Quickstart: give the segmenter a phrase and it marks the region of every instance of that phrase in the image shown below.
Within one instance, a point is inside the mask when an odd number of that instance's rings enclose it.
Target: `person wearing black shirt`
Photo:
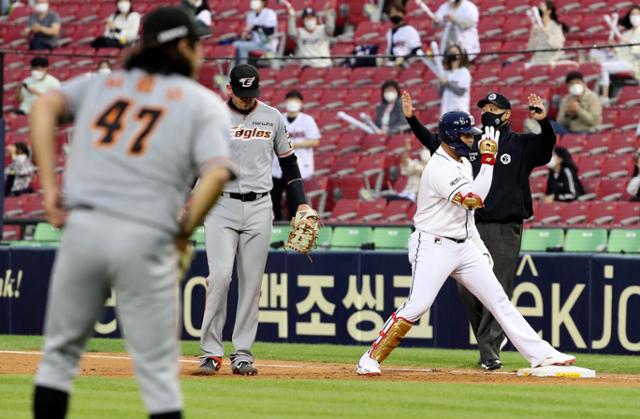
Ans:
[[[572,158],[570,153],[566,148],[558,146],[554,150],[552,158],[547,165],[549,168],[549,173],[547,182],[545,202],[561,201],[562,202],[570,202],[575,200],[585,192],[578,176],[578,169]]]
[[[539,122],[541,129],[541,134],[521,134],[513,132],[509,120],[511,113],[511,104],[507,98],[497,93],[491,92],[476,105],[482,109],[482,126],[492,126],[500,130],[500,145],[491,188],[483,207],[475,211],[475,217],[477,228],[490,253],[487,257],[493,265],[494,272],[510,298],[513,291],[513,283],[521,242],[523,220],[528,219],[533,214],[531,192],[528,179],[534,167],[546,165],[551,158],[556,139],[555,133],[547,116],[547,111],[540,97],[535,94],[529,95],[528,102],[531,118]],[[489,311],[467,290],[459,286],[459,290],[477,340],[480,353],[479,366],[487,370],[501,369],[500,352],[505,337],[502,330]],[[409,93],[405,91],[402,96],[403,104],[403,111],[412,130],[421,143],[433,153],[441,145],[438,136],[423,126],[415,116]],[[477,145],[479,138],[477,138],[470,154],[469,158],[476,176],[480,168]]]

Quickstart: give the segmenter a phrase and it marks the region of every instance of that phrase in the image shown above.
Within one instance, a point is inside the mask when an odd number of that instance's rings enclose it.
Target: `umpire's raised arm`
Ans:
[[[542,131],[538,134],[532,134],[524,135],[529,147],[528,154],[531,158],[528,160],[530,171],[535,167],[544,165],[551,159],[553,150],[556,142],[556,134],[550,122],[546,108],[541,98],[536,94],[531,93],[528,98],[528,104],[530,112],[530,117],[538,122]]]
[[[441,142],[436,134],[433,133],[429,130],[419,121],[415,115],[415,109],[413,108],[411,96],[407,91],[403,91],[402,96],[401,95],[403,113],[412,131],[418,140],[428,149],[431,154],[434,154],[440,145]]]

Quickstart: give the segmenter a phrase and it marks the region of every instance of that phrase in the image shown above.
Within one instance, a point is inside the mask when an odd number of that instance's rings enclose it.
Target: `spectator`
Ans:
[[[584,133],[595,132],[602,121],[602,106],[597,95],[587,87],[583,79],[583,75],[575,70],[567,74],[566,79],[566,83],[569,93],[561,101],[557,121],[554,125],[556,132],[561,135],[567,133]]]
[[[43,57],[36,57],[31,60],[31,75],[24,80],[22,87],[18,92],[17,100],[20,102],[18,113],[26,115],[30,113],[32,105],[36,98],[50,90],[59,88],[61,84],[58,79],[47,73],[49,63],[47,58]]]
[[[31,180],[36,169],[30,159],[31,153],[29,147],[23,141],[18,143],[9,145],[6,148],[7,152],[11,158],[12,162],[5,168],[5,196],[16,196],[25,193],[29,193],[33,192],[31,185]]]
[[[626,44],[636,44],[635,46],[629,47],[617,47],[613,53],[608,53],[603,50],[593,50],[590,55],[601,63],[602,69],[600,83],[602,88],[601,93],[605,102],[608,101],[611,75],[633,73],[637,78],[640,77],[640,37],[640,5],[634,5],[629,11],[620,21],[620,25],[626,29],[615,43]]]
[[[389,59],[389,64],[398,66],[402,65],[407,66],[408,64],[407,59],[412,56],[423,55],[422,44],[419,33],[413,26],[409,25],[405,22],[406,10],[401,1],[397,0],[389,7],[389,18],[393,25],[388,31],[386,35],[387,47],[386,54],[393,57]]]
[[[108,17],[105,22],[105,29],[103,35],[95,39],[90,45],[94,48],[123,48],[131,44],[137,40],[140,26],[141,18],[140,14],[134,11],[130,0],[115,0],[116,8],[113,14]]]
[[[284,116],[286,128],[295,151],[300,172],[303,179],[307,179],[313,176],[314,172],[314,148],[318,147],[321,136],[319,129],[313,117],[307,114],[302,112],[303,104],[303,96],[298,90],[291,90],[286,95],[286,111]],[[296,213],[296,209],[293,202],[288,200],[289,218],[284,218],[281,212],[281,198],[287,186],[286,182],[283,178],[283,174],[277,157],[274,156],[272,170],[273,180],[273,188],[271,193],[274,215],[275,220],[291,219]]]
[[[246,26],[241,36],[241,40],[236,41],[232,44],[236,49],[236,64],[248,63],[249,54],[254,51],[269,52],[273,53],[277,50],[278,41],[275,35],[278,27],[277,16],[274,10],[266,7],[267,0],[250,0],[250,5],[251,11],[247,14],[246,21]]]
[[[112,68],[111,63],[107,60],[103,60],[101,61],[100,61],[97,67],[96,73],[100,75],[107,75],[111,73],[112,72]]]
[[[422,173],[430,157],[430,152],[422,146],[419,155],[421,159],[411,159],[410,154],[412,148],[411,145],[412,141],[411,137],[407,137],[405,141],[405,147],[402,156],[400,166],[400,174],[407,177],[407,183],[402,191],[395,195],[389,195],[386,197],[387,201],[398,200],[408,200],[414,202],[416,202],[421,180]]]
[[[440,80],[441,98],[441,115],[450,111],[463,111],[469,113],[470,107],[470,91],[472,79],[469,69],[469,60],[466,52],[459,46],[455,44],[449,46],[443,60],[443,66],[445,70],[445,76]]]
[[[403,130],[406,125],[406,121],[402,111],[402,105],[400,100],[400,87],[397,81],[393,80],[387,80],[381,86],[382,100],[376,109],[376,117],[374,123],[384,134],[394,134]]]
[[[196,19],[196,23],[206,25],[206,27],[210,29],[212,25],[212,15],[209,4],[208,5],[208,0],[198,0],[195,5],[196,5],[196,9],[195,13]]]
[[[563,48],[565,41],[564,32],[564,26],[558,19],[555,5],[553,1],[546,0],[541,2],[539,9],[543,25],[543,27],[536,25],[532,27],[528,43],[528,50]],[[534,53],[532,58],[528,65],[548,65],[554,63],[562,57],[562,51],[556,51],[554,52],[538,52]]]
[[[440,44],[440,50],[443,51],[451,44],[459,44],[469,55],[471,62],[480,51],[479,37],[477,27],[479,19],[479,12],[477,6],[468,0],[449,0],[442,4],[435,13],[435,19],[437,23],[443,26],[442,36]]]
[[[36,0],[35,4],[33,8],[35,13],[30,16],[28,20],[27,26],[23,31],[23,36],[30,37],[29,45],[31,50],[50,50],[58,47],[59,38],[61,26],[60,22],[60,18],[58,14],[49,10],[49,4],[47,0]]]
[[[574,201],[585,192],[578,176],[578,169],[572,158],[568,150],[564,147],[556,146],[550,161],[547,164],[549,171],[547,182],[545,202],[549,203],[554,201],[567,202]]]
[[[333,1],[327,1],[324,8],[325,24],[319,26],[317,15],[314,9],[310,8],[305,8],[302,15],[303,23],[304,28],[296,28],[295,10],[288,1],[284,0],[283,1],[289,12],[288,23],[288,35],[297,41],[295,55],[298,57],[329,57],[331,40],[335,30],[335,22],[336,16],[335,12],[331,7]],[[330,59],[306,58],[300,61],[303,67],[307,66],[319,68],[326,67],[330,67],[332,63]]]
[[[181,4],[180,7],[195,21],[197,36],[203,37],[211,34],[210,22],[211,14],[209,11],[208,15],[204,10],[205,0],[181,0]],[[207,17],[209,17],[209,23],[207,23]],[[208,8],[208,2],[207,4],[207,10]]]
[[[627,186],[626,191],[631,197],[631,201],[640,201],[640,150],[638,150],[636,158],[636,163],[634,168],[632,177],[629,182]]]

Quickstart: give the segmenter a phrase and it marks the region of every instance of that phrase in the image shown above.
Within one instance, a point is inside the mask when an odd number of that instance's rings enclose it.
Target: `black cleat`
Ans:
[[[498,359],[490,359],[492,360],[482,361],[479,364],[480,368],[485,369],[483,370],[489,371],[496,370],[502,368],[502,362]]]
[[[217,374],[220,369],[222,362],[222,357],[209,357],[202,360],[202,361],[197,371],[196,370],[196,375],[201,375],[208,376]]]
[[[232,366],[232,370],[233,374],[240,375],[248,375],[250,376],[257,375],[258,372],[254,365],[250,362],[245,360],[246,361],[240,361],[236,363],[236,364]]]

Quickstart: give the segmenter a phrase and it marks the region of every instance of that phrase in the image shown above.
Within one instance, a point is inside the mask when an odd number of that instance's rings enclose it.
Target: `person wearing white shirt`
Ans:
[[[283,116],[288,134],[297,158],[298,165],[302,179],[307,179],[312,177],[314,173],[314,148],[318,147],[321,136],[319,129],[313,117],[301,111],[304,103],[302,94],[296,90],[291,90],[286,95],[286,111]],[[272,166],[273,186],[271,193],[274,215],[274,219],[277,221],[285,219],[282,215],[281,210],[281,199],[287,185],[283,178],[283,174],[277,157],[274,157]],[[294,216],[296,212],[296,208],[293,202],[287,202],[290,215]]]
[[[418,31],[412,26],[407,24],[405,20],[406,14],[406,10],[400,1],[396,1],[390,6],[389,13],[389,18],[393,25],[388,31],[386,35],[387,47],[386,54],[394,58],[389,58],[389,64],[398,66],[407,64],[407,58],[418,55],[419,56],[425,55],[422,49],[422,43]]]
[[[404,337],[432,305],[438,293],[449,276],[470,290],[494,315],[517,350],[528,360],[532,367],[573,364],[576,358],[558,351],[540,337],[510,301],[493,272],[491,256],[478,233],[474,220],[474,211],[482,207],[491,187],[500,134],[494,127],[487,127],[478,147],[481,168],[475,179],[469,157],[475,135],[482,132],[474,126],[473,116],[464,112],[451,112],[442,116],[439,125],[439,133],[442,143],[430,160],[422,174],[416,213],[414,217],[415,231],[410,237],[408,255],[412,270],[412,281],[408,298],[388,319],[377,337],[358,362],[356,369],[358,375],[381,375],[380,365],[401,342]]]
[[[304,8],[302,15],[303,27],[296,27],[296,21],[295,10],[287,0],[282,1],[287,6],[289,14],[288,21],[288,34],[291,38],[296,40],[296,47],[295,56],[303,58],[300,62],[301,66],[305,66],[319,68],[329,67],[333,64],[330,59],[312,58],[313,57],[328,57],[331,55],[330,50],[331,41],[335,30],[335,22],[336,16],[335,12],[331,7],[331,1],[326,2],[324,12],[325,24],[318,24],[318,19],[316,11],[312,8]]]
[[[103,35],[95,39],[90,45],[95,48],[123,48],[131,44],[137,40],[141,21],[141,17],[139,13],[133,11],[132,4],[130,0],[116,0],[116,11],[105,20],[105,29]]]
[[[19,91],[17,99],[20,103],[18,113],[27,115],[30,113],[32,105],[38,97],[47,92],[55,89],[60,88],[61,84],[59,80],[48,73],[48,67],[49,63],[47,57],[36,57],[31,60],[31,76],[24,79],[22,87]]]
[[[458,111],[469,112],[470,108],[470,91],[472,79],[469,69],[469,60],[466,52],[459,46],[455,44],[449,46],[444,57],[443,66],[445,70],[444,75],[440,80],[441,92],[442,99],[441,104],[441,115],[451,111]]]
[[[208,27],[211,27],[212,23],[212,15],[209,4],[208,5],[208,0],[199,0],[196,4],[197,8],[195,12],[196,16],[196,21],[199,22]]]
[[[444,51],[450,44],[459,44],[469,55],[471,62],[480,51],[479,37],[477,28],[479,19],[479,12],[477,6],[469,0],[448,0],[438,8],[435,14],[435,19],[437,23],[443,26],[442,36],[440,44],[440,51]]]
[[[244,64],[248,62],[249,55],[252,51],[275,52],[279,43],[275,35],[278,28],[277,16],[274,10],[266,7],[267,0],[250,0],[250,5],[251,11],[247,14],[246,21],[246,26],[241,36],[241,40],[236,41],[232,44],[236,49],[236,64]]]

